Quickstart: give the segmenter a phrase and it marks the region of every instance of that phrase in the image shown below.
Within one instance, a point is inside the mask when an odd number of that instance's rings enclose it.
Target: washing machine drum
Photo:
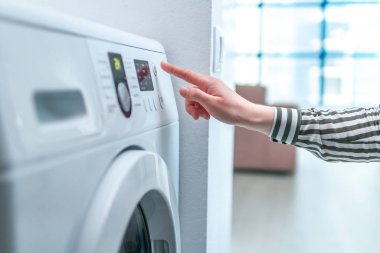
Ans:
[[[125,233],[119,253],[133,253],[137,252],[146,253],[150,253],[151,251],[149,232],[148,226],[145,220],[145,217],[142,209],[139,205],[135,210],[129,222],[126,233]]]
[[[165,163],[158,155],[150,152],[137,151],[128,151],[118,156],[108,170],[101,183],[88,210],[75,245],[75,251],[79,253],[98,253],[180,253],[180,236],[178,212],[176,197]]]

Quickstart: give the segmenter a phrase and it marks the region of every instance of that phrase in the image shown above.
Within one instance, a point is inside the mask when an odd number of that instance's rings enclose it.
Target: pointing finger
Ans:
[[[163,70],[170,74],[172,74],[177,77],[182,79],[203,89],[207,89],[209,81],[206,76],[204,76],[193,71],[183,68],[175,66],[175,65],[164,62],[161,62],[161,66]]]

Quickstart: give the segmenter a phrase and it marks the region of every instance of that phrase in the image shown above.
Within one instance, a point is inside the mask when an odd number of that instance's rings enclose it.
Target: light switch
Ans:
[[[223,37],[221,28],[218,27],[214,27],[213,30],[213,72],[218,73],[220,73],[222,69],[223,57],[224,38]]]

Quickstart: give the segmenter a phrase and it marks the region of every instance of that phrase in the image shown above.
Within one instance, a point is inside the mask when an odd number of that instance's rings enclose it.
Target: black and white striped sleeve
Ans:
[[[289,144],[306,149],[318,157],[324,160],[334,162],[380,162],[380,107],[374,107],[372,108],[352,108],[341,110],[330,110],[306,109],[302,110],[283,108],[276,108],[275,113],[275,117],[270,136],[273,141],[285,144]]]

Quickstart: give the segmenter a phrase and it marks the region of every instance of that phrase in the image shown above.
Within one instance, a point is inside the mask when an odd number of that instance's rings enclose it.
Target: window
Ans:
[[[225,0],[224,17],[225,28],[227,36],[227,60],[232,61],[234,77],[237,84],[262,84],[268,88],[268,103],[281,102],[295,102],[303,106],[340,106],[373,105],[380,102],[380,14],[380,1],[340,0],[321,1],[313,0]]]

